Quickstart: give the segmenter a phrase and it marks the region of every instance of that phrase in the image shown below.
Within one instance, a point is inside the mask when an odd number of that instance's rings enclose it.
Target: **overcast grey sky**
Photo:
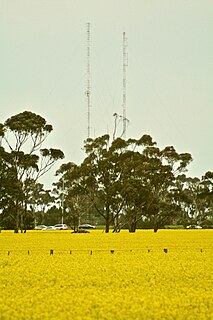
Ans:
[[[212,84],[213,70],[213,0],[89,0],[0,0],[0,122],[4,122],[9,117],[23,111],[28,110],[43,116],[48,123],[52,124],[54,129],[46,142],[47,147],[59,148],[64,151],[66,157],[64,162],[72,161],[78,163],[83,159],[83,140],[87,138],[87,103],[85,94],[86,88],[86,23],[91,22],[91,62],[92,88],[91,131],[93,137],[113,131],[113,113],[122,114],[122,35],[125,30],[128,42],[127,95],[127,117],[130,121],[127,131],[127,137],[138,138],[144,134],[150,134],[161,148],[172,144],[178,152],[190,152],[194,159],[189,168],[189,174],[199,177],[207,171],[213,169],[213,88]],[[57,164],[52,173],[58,168]]]

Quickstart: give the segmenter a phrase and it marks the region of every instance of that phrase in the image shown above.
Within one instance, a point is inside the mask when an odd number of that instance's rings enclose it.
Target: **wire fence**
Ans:
[[[68,249],[65,250],[59,249],[9,249],[11,250],[0,249],[0,255],[9,255],[7,256],[16,255],[38,255],[42,254],[49,255],[80,255],[85,254],[89,255],[102,254],[129,254],[150,253],[161,252],[165,254],[174,253],[190,252],[191,253],[205,253],[212,252],[213,248],[211,247],[195,248],[189,247],[167,248],[153,248],[149,247],[151,248],[131,249],[72,249],[68,250]]]

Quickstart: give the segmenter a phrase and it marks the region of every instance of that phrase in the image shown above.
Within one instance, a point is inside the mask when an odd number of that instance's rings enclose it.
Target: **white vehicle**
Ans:
[[[57,224],[54,226],[55,230],[67,230],[68,228],[69,227],[65,224]]]
[[[83,224],[78,227],[81,229],[96,229],[96,227],[90,224]]]
[[[39,225],[35,227],[34,230],[44,230],[48,227],[45,225]]]
[[[43,230],[56,230],[55,226],[47,226],[46,229]]]
[[[190,225],[185,227],[187,228],[185,229],[202,229],[202,227],[198,225]]]

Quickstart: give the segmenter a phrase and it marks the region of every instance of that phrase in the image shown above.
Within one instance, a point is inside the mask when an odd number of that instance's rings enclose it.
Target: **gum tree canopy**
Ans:
[[[9,171],[13,171],[13,175],[18,182],[19,192],[14,193],[14,201],[3,208],[2,207],[3,213],[10,212],[10,216],[15,220],[15,227],[16,233],[22,224],[23,217],[27,210],[27,190],[26,185],[29,185],[29,181],[33,181],[35,182],[51,168],[57,160],[65,158],[62,151],[58,149],[43,149],[42,144],[53,129],[51,125],[47,124],[45,119],[41,117],[41,116],[29,111],[25,111],[7,119],[4,124],[0,124],[0,130],[1,146],[8,155],[8,161],[4,161],[4,165],[8,168]],[[7,193],[7,185],[5,185],[5,197]]]
[[[173,220],[179,208],[176,200],[173,195],[177,176],[186,170],[187,166],[192,160],[191,154],[186,153],[180,154],[175,151],[174,147],[170,146],[160,150],[150,135],[145,134],[139,139],[128,139],[127,141],[120,138],[115,138],[111,143],[109,135],[105,135],[92,139],[87,139],[85,146],[86,156],[83,162],[79,166],[73,163],[63,164],[55,174],[62,175],[57,185],[59,190],[63,181],[66,189],[65,204],[67,203],[68,197],[72,198],[78,194],[88,199],[87,206],[89,201],[95,213],[100,215],[105,221],[105,232],[109,232],[110,225],[114,225],[114,230],[119,230],[120,226],[128,226],[130,232],[135,232],[138,222],[144,220],[150,221],[156,230],[167,221]]]

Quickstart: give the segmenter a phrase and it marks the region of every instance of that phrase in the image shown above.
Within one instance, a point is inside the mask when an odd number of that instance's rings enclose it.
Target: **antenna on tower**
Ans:
[[[91,132],[91,66],[90,62],[91,52],[91,36],[90,29],[90,25],[89,21],[86,25],[87,29],[87,53],[86,51],[87,57],[87,87],[86,91],[87,103],[87,138],[90,138]]]
[[[128,120],[126,114],[126,89],[127,85],[126,76],[126,72],[128,64],[127,44],[127,38],[125,32],[123,32],[123,131],[121,137],[122,135],[125,139],[126,138],[126,134],[127,124]]]

